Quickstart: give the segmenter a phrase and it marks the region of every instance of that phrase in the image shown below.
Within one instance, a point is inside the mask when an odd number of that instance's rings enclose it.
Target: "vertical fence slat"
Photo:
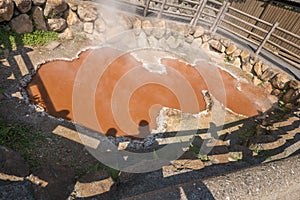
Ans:
[[[223,2],[223,4],[218,13],[215,20],[210,29],[210,32],[214,34],[216,31],[218,27],[224,18],[226,12],[230,4],[231,3],[225,2]]]
[[[160,19],[164,10],[164,8],[166,4],[166,1],[168,0],[163,0],[163,2],[161,8],[157,17],[158,18]]]
[[[196,12],[190,23],[191,26],[196,26],[199,18],[207,2],[207,0],[202,0],[202,3],[198,5],[197,11]]]
[[[145,3],[144,13],[144,17],[148,16],[147,15],[150,3],[151,0],[147,0]]]
[[[273,32],[279,24],[277,21],[272,27],[271,29],[264,39],[261,43],[260,45],[257,49],[255,53],[257,55],[258,55],[265,44],[268,40],[272,34]]]

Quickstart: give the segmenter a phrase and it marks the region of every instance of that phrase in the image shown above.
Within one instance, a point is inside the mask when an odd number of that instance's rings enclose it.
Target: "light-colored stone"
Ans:
[[[99,17],[94,23],[94,28],[97,32],[102,33],[106,31],[106,26],[105,21],[101,18],[103,17]]]
[[[88,2],[84,2],[79,5],[78,4],[77,13],[79,17],[79,18],[85,22],[91,22],[96,20],[98,16],[97,8],[92,4]]]
[[[241,50],[239,49],[237,49],[230,55],[234,57],[239,57],[241,53]]]
[[[210,50],[210,46],[208,42],[203,42],[203,45],[202,43],[201,47],[206,50]]]
[[[66,0],[67,3],[69,7],[72,11],[77,11],[78,5],[78,1],[76,0]]]
[[[1,0],[0,3],[0,22],[12,20],[11,19],[14,13],[14,4],[12,0]]]
[[[136,35],[139,35],[141,31],[142,26],[142,22],[140,18],[136,16],[135,16],[133,20],[133,28]]]
[[[70,26],[74,25],[79,23],[80,21],[76,13],[70,9],[69,9],[67,13],[67,24]]]
[[[240,55],[243,62],[247,62],[250,56],[250,53],[247,51],[242,51],[241,55]]]
[[[153,24],[153,33],[152,33],[155,37],[159,39],[161,38],[165,35],[166,29],[166,24],[165,20],[161,20]]]
[[[66,28],[63,32],[59,34],[59,38],[70,40],[74,38],[72,30],[70,28]]]
[[[184,169],[200,170],[200,169],[204,168],[204,166],[203,162],[199,159],[193,158],[195,159],[183,159],[175,160],[171,162],[172,164],[177,170]]]
[[[122,27],[123,26],[126,30],[130,29],[134,28],[133,27],[132,19],[130,17],[123,14],[119,14],[118,16],[118,20]]]
[[[26,13],[31,9],[32,5],[32,1],[30,0],[14,0],[16,7],[21,13]]]
[[[185,40],[187,43],[192,43],[194,39],[195,38],[191,35],[188,35]],[[201,38],[201,40],[202,40],[202,39]]]
[[[178,40],[178,39],[173,36],[170,36],[167,40],[167,42],[168,46],[172,49],[176,49],[180,44]]]
[[[84,29],[83,27],[84,32],[89,33],[89,34],[93,33],[94,25],[92,22],[85,22],[84,25]]]
[[[261,70],[262,62],[260,61],[256,63],[255,64],[253,67],[253,69],[257,76],[260,77],[262,76],[262,68]]]
[[[48,25],[48,29],[52,31],[59,32],[63,31],[67,26],[66,20],[62,18],[58,18],[56,19],[48,19],[47,23]]]
[[[194,34],[193,33],[194,38],[196,38],[201,37],[204,33],[204,28],[200,26],[196,27]]]
[[[142,27],[144,31],[146,34],[147,35],[151,35],[153,30],[153,26],[151,22],[148,20],[144,20],[142,23]]]
[[[213,49],[217,50],[219,52],[223,52],[221,53],[225,52],[225,48],[219,41],[215,40],[211,40],[210,42],[209,40],[209,43]],[[204,39],[203,41],[205,42]]]
[[[255,86],[261,85],[262,83],[262,82],[257,76],[253,76],[253,77],[252,81]]]
[[[47,0],[46,5],[44,11],[44,15],[47,17],[51,17],[56,16],[63,13],[68,7],[68,6],[65,0]]]
[[[33,31],[33,27],[32,22],[30,18],[27,14],[22,14],[12,19],[10,23],[11,25],[12,30],[13,30],[18,33],[29,33]]]
[[[288,76],[288,75],[281,73],[277,74],[274,78],[272,78],[271,82],[273,86],[274,87],[278,89],[284,89],[285,87],[288,83],[290,79]]]
[[[232,44],[226,49],[226,54],[231,54],[237,49],[236,45]]]
[[[276,74],[277,73],[273,71],[275,70],[273,70],[269,68],[270,69],[268,69],[262,74],[261,78],[263,81],[267,81],[273,78]]]
[[[261,67],[262,73],[263,73],[270,67],[267,65],[263,64]]]
[[[248,62],[247,63],[243,63],[242,66],[242,70],[246,72],[251,73],[252,71],[253,66]]]
[[[32,10],[32,13],[33,21],[35,25],[36,29],[40,30],[47,31],[47,28],[45,20],[43,14],[43,10],[42,8],[38,6],[34,6]]]
[[[263,82],[263,84],[262,85],[265,90],[268,94],[271,94],[273,90],[272,84],[269,82]]]
[[[272,93],[270,94],[277,96],[279,96],[281,94],[281,90],[277,89],[273,89]]]
[[[208,42],[211,38],[212,37],[208,34],[204,34],[202,37],[203,42]]]
[[[40,6],[46,3],[46,0],[32,0],[33,4],[33,5]]]
[[[223,38],[219,40],[221,41],[220,42],[227,48],[231,45],[231,41],[232,40]]]
[[[197,48],[201,47],[202,43],[202,41],[201,37],[194,39],[191,45],[193,46],[191,47],[196,47]]]
[[[237,56],[234,60],[233,64],[235,67],[240,68],[241,66],[241,59],[238,57]]]

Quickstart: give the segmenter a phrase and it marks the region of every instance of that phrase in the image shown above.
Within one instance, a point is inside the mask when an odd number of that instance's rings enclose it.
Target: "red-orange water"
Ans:
[[[258,105],[254,103],[261,98],[262,103],[267,96],[262,89],[248,83],[239,83],[242,91],[237,89],[238,81],[227,72],[205,62],[198,63],[196,68],[175,59],[165,58],[160,61],[166,66],[167,74],[152,73],[143,67],[141,62],[138,61],[129,53],[116,58],[107,66],[108,58],[117,55],[118,51],[108,48],[91,50],[81,53],[80,58],[72,61],[54,61],[43,64],[26,89],[33,102],[42,106],[53,116],[74,120],[74,106],[78,105],[78,101],[74,103],[74,92],[76,92],[75,97],[80,99],[79,117],[75,117],[76,122],[89,128],[111,135],[123,135],[140,136],[146,134],[141,132],[141,127],[150,124],[150,129],[155,128],[156,124],[155,120],[161,107],[168,107],[178,109],[188,113],[196,113],[205,110],[206,106],[201,90],[207,90],[217,99],[223,103],[226,107],[235,112],[247,116],[255,116],[265,105]],[[92,124],[90,118],[93,114],[96,118],[98,125]],[[221,95],[223,90],[226,95]],[[78,108],[75,114],[78,116]]]

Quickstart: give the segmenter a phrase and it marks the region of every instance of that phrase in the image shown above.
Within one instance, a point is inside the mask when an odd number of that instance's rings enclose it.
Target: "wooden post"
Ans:
[[[168,0],[163,0],[163,2],[159,13],[157,17],[158,18],[160,19],[162,14],[164,10],[164,8],[166,4],[166,1]]]
[[[230,4],[229,2],[223,2],[223,4],[218,13],[215,20],[210,29],[210,31],[212,34],[216,34],[215,33],[218,27],[221,23],[225,16],[225,14]]]
[[[144,13],[144,17],[148,16],[147,15],[148,10],[150,3],[151,0],[147,0],[145,3]]]
[[[255,54],[258,55],[265,44],[269,39],[272,34],[276,28],[277,26],[278,28],[279,23],[277,22],[274,24],[273,25],[271,29],[265,37],[264,39],[259,46],[256,51]]]
[[[196,26],[199,18],[207,2],[207,0],[202,0],[202,2],[203,3],[199,4],[193,19],[191,20],[190,25],[194,27]]]

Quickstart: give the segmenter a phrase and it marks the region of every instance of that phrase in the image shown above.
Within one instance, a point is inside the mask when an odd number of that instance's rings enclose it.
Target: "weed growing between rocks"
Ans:
[[[27,162],[30,166],[35,166],[39,164],[36,161],[33,156],[33,151],[36,146],[36,142],[38,141],[45,140],[45,137],[42,135],[37,131],[33,130],[33,128],[26,125],[20,124],[12,124],[8,123],[1,119],[0,120],[0,145],[3,146],[7,147],[19,152],[21,155]]]
[[[15,49],[18,46],[26,45],[31,46],[40,46],[47,45],[49,42],[58,40],[58,33],[49,31],[45,31],[35,30],[34,32],[21,34],[11,31],[0,29],[0,48],[11,50]]]

